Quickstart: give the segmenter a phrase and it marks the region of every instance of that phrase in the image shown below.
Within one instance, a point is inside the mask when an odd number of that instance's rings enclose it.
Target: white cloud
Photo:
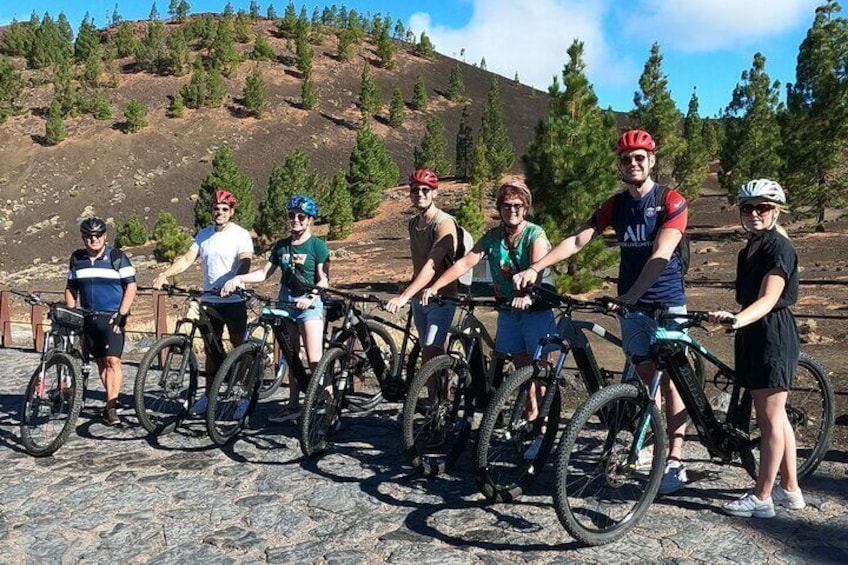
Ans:
[[[644,0],[638,1],[632,0],[625,6],[620,6],[615,10],[622,27],[630,37],[649,37],[660,42],[663,46],[681,51],[706,52],[751,45],[760,40],[779,34],[800,24],[810,25],[816,8],[823,0]]]
[[[440,53],[459,58],[463,50],[465,62],[478,63],[484,58],[488,69],[511,79],[517,71],[522,82],[544,90],[551,84],[553,75],[561,76],[562,69],[568,60],[567,49],[575,38],[584,42],[584,58],[587,65],[587,73],[591,81],[611,85],[619,85],[630,81],[635,71],[632,65],[615,56],[604,36],[604,20],[608,10],[608,0],[536,0],[528,2],[518,2],[514,0],[473,0],[473,14],[467,24],[460,28],[433,25],[429,14],[419,12],[410,17],[409,28],[417,34],[425,30]]]

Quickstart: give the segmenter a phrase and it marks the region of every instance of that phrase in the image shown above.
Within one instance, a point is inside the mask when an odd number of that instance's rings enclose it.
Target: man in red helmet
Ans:
[[[655,143],[650,134],[641,130],[628,130],[620,136],[616,148],[619,160],[619,172],[628,189],[614,195],[601,204],[587,223],[572,235],[564,239],[545,256],[526,270],[515,275],[513,281],[518,289],[526,288],[534,283],[539,272],[576,254],[594,237],[610,227],[614,229],[621,252],[618,289],[620,301],[631,304],[639,303],[647,305],[661,303],[673,314],[686,313],[686,297],[683,286],[684,262],[678,248],[687,226],[688,203],[680,193],[660,186],[652,180],[651,173],[656,163]],[[681,489],[687,480],[686,472],[681,462],[686,413],[681,397],[668,378],[662,378],[662,390],[666,405],[669,439],[668,461],[659,492],[668,495]],[[620,317],[624,348],[643,381],[650,383],[655,372],[655,365],[649,358],[651,330],[657,323],[641,313]]]
[[[458,242],[457,227],[451,216],[438,208],[435,203],[439,185],[438,175],[427,169],[417,169],[409,177],[410,201],[419,213],[408,222],[413,271],[412,281],[400,295],[390,300],[386,307],[389,312],[397,312],[422,290],[438,278],[453,262]],[[412,304],[414,318],[420,341],[423,362],[446,351],[447,333],[455,313],[455,303],[449,300],[441,304],[433,302],[424,306],[416,299]],[[456,297],[458,284],[454,282],[442,289],[441,296]]]
[[[218,190],[213,195],[211,206],[213,223],[198,232],[189,250],[180,257],[154,279],[153,286],[158,289],[168,283],[168,278],[183,272],[199,257],[201,261],[204,291],[216,289],[220,292],[226,282],[238,275],[249,272],[253,251],[253,241],[248,231],[231,221],[238,201],[230,191]],[[203,309],[209,316],[213,331],[221,338],[226,325],[232,346],[238,346],[243,340],[247,323],[246,302],[237,293],[224,297],[207,293],[201,300]],[[223,360],[223,354],[207,347],[205,364],[206,390]],[[207,398],[204,393],[191,408],[192,414],[202,414],[206,412]]]

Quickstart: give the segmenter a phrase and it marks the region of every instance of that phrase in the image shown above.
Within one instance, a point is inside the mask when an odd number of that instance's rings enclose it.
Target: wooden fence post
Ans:
[[[7,290],[0,290],[0,347],[10,347],[12,344],[12,334],[10,310],[9,303],[11,296],[10,292]]]

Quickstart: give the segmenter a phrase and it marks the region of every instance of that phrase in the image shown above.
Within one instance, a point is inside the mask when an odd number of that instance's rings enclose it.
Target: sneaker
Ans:
[[[775,506],[780,506],[792,510],[803,509],[806,505],[802,492],[800,488],[790,491],[783,489],[781,485],[777,484],[772,491],[772,499]]]
[[[106,424],[110,426],[118,426],[121,422],[115,407],[105,407],[102,413],[102,416]]]
[[[540,449],[543,442],[543,435],[538,435],[532,443],[524,453],[523,458],[528,461],[532,461],[536,459],[538,455]]]
[[[203,395],[197,399],[190,409],[190,414],[194,415],[198,415],[205,414],[208,404],[208,400],[207,396]]]
[[[667,463],[658,491],[659,493],[665,495],[674,493],[682,489],[688,480],[687,474],[685,468],[678,460]]]
[[[739,517],[772,518],[775,514],[774,506],[771,496],[765,500],[758,499],[753,493],[749,492],[736,500],[723,504],[723,511],[727,514]]]
[[[233,419],[237,420],[241,420],[246,414],[250,405],[250,399],[245,398],[239,401],[233,414]]]
[[[276,413],[268,417],[268,422],[278,423],[282,423],[297,419],[301,416],[302,410],[300,406],[285,406]]]

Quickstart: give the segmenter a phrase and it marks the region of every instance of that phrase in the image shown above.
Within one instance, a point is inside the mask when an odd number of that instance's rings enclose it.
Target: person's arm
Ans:
[[[154,279],[152,286],[157,289],[161,289],[164,285],[168,283],[168,278],[183,272],[194,262],[198,254],[198,250],[194,248],[190,248],[186,253],[176,259],[162,272]]]
[[[137,292],[137,283],[134,281],[127,284],[124,289],[124,293],[119,308],[119,314],[126,316],[130,313],[132,305],[135,299]]]
[[[247,274],[250,270],[253,254],[252,252],[243,252],[238,255],[238,260],[235,271],[235,275],[240,275]]]
[[[272,275],[276,268],[274,264],[268,261],[263,268],[257,269],[248,273],[237,275],[225,283],[221,290],[221,296],[227,296],[233,293],[236,289],[241,287],[246,283],[259,283],[263,282]]]
[[[619,297],[620,301],[629,304],[634,304],[647,292],[663,272],[683,235],[677,228],[663,228],[659,232],[654,244],[654,251],[642,269],[637,279],[627,292]]]
[[[455,222],[449,219],[444,219],[436,226],[436,239],[422,268],[402,293],[388,302],[385,307],[389,312],[396,313],[413,297],[431,282],[437,271],[437,265],[443,263],[448,253],[455,253],[457,245],[458,237]]]
[[[513,284],[517,290],[522,290],[535,284],[540,273],[549,267],[567,259],[577,253],[590,242],[597,232],[592,226],[586,224],[580,230],[563,240],[539,259],[534,259],[533,263],[525,270],[513,275]]]
[[[69,286],[66,286],[64,293],[64,298],[66,307],[70,308],[74,308],[76,305],[76,291]]]
[[[786,284],[786,274],[778,267],[768,272],[762,282],[758,299],[737,314],[733,314],[726,311],[709,312],[711,322],[724,324],[733,329],[737,329],[754,323],[762,318],[772,310],[780,299]]]
[[[485,252],[480,239],[474,246],[470,252],[458,260],[427,288],[422,291],[421,299],[421,303],[425,305],[428,303],[430,297],[438,293],[440,289],[458,279],[464,274],[475,267],[480,261]]]
[[[541,235],[533,241],[529,251],[531,263],[539,261],[551,251],[551,246],[546,236]],[[514,297],[512,305],[513,308],[522,310],[528,308],[532,305],[533,299],[527,295]],[[537,274],[537,278],[534,284],[541,284],[541,271]]]

